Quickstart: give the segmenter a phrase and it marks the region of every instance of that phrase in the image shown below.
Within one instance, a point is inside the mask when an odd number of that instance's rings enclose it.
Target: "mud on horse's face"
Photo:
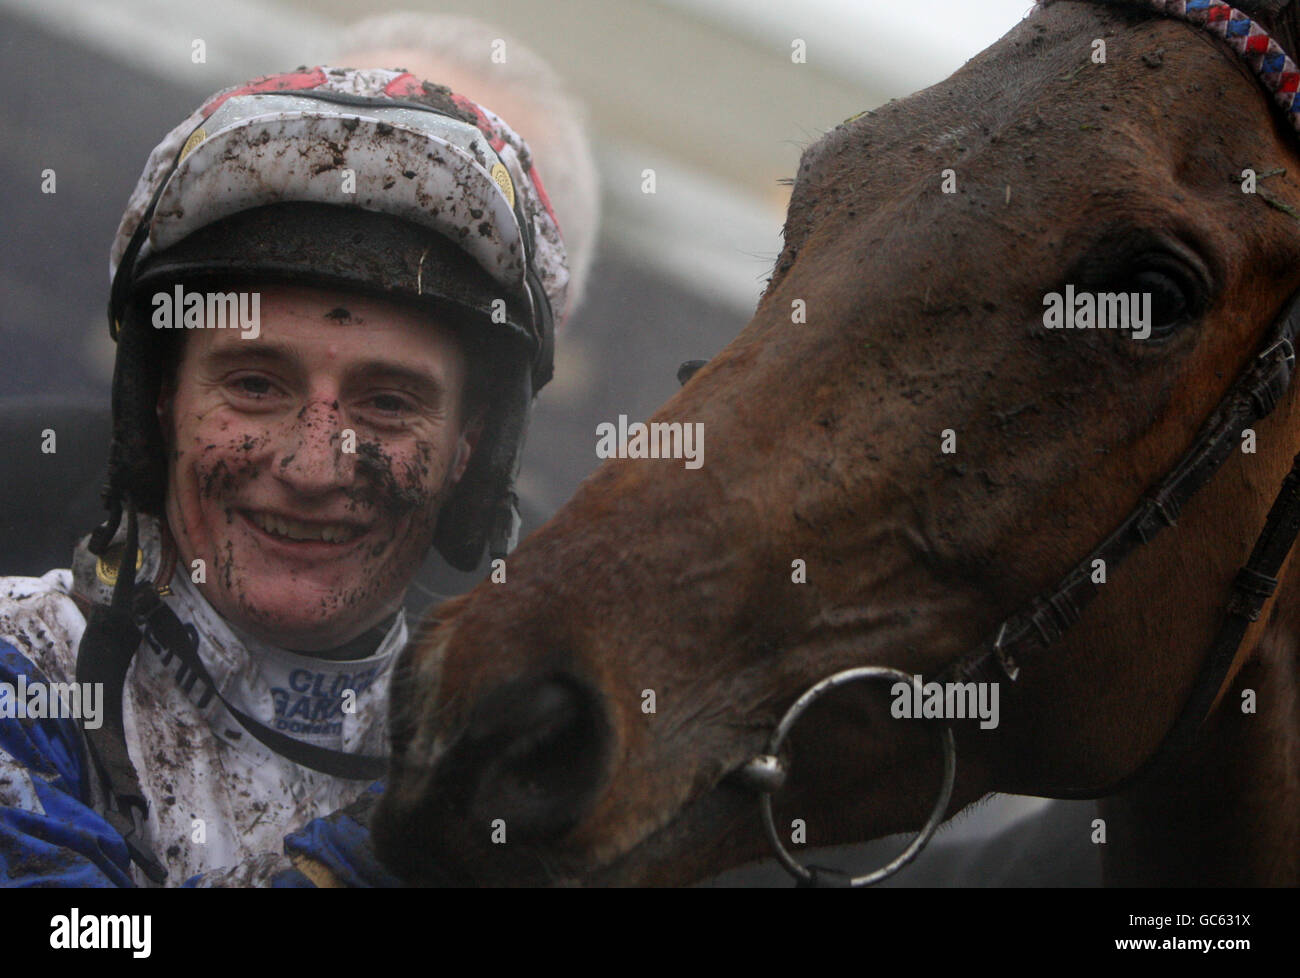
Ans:
[[[1044,7],[942,84],[838,126],[804,153],[790,204],[783,251],[752,323],[652,419],[704,424],[709,460],[696,472],[672,460],[611,460],[509,560],[508,584],[488,584],[439,612],[441,626],[411,647],[394,688],[394,768],[375,836],[390,864],[413,877],[484,881],[683,882],[762,854],[764,843],[750,793],[730,776],[762,749],[779,717],[801,691],[836,670],[877,663],[931,678],[986,638],[995,625],[1051,585],[1125,517],[1184,452],[1300,279],[1293,219],[1240,188],[1241,170],[1295,170],[1294,154],[1257,81],[1226,47],[1189,25],[1131,10],[1062,0]],[[1289,462],[1296,419],[1289,401],[1256,432],[1268,449],[1207,487],[1182,514],[1181,529],[1145,547],[1042,665],[1002,696],[1000,724],[955,723],[960,758],[953,809],[994,790],[1041,793],[1118,781],[1153,751],[1184,701],[1227,591]],[[795,730],[776,824],[805,819],[810,846],[860,840],[920,825],[941,773],[926,725],[892,719],[885,689],[846,688],[819,702]],[[1139,342],[1120,330],[1046,330],[1043,297],[1069,287],[1095,293],[1153,293],[1150,338]],[[1293,179],[1271,176],[1269,194],[1283,204],[1300,201]],[[1106,41],[1106,65],[1093,62],[1094,39]]]

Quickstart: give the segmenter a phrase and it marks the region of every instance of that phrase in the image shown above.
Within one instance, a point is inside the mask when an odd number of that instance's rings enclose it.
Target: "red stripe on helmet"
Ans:
[[[530,166],[526,172],[535,189],[541,203],[558,229],[562,230],[555,214],[539,173],[535,166]]]
[[[393,79],[384,89],[385,95],[395,98],[425,94],[422,81],[411,73],[407,72]]]
[[[486,116],[479,105],[467,97],[454,93],[451,96],[452,101],[458,107],[474,116],[477,128],[488,140],[494,151],[500,152],[506,144],[505,140]]]
[[[264,76],[237,88],[216,95],[201,107],[202,117],[206,119],[231,97],[262,92],[304,90],[318,87],[326,82],[326,76],[322,69],[318,67],[308,71],[302,71]]]

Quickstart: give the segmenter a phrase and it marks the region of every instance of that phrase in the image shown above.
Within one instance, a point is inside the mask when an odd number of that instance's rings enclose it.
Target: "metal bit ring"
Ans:
[[[817,872],[798,862],[786,849],[777,831],[772,811],[771,795],[784,783],[785,773],[778,760],[780,749],[791,728],[813,702],[832,689],[861,680],[889,680],[911,683],[913,677],[896,669],[873,666],[855,668],[835,673],[812,686],[790,707],[774,731],[766,753],[750,761],[743,770],[747,781],[759,792],[762,817],[769,841],[780,863],[800,884],[814,885],[819,881]],[[955,781],[956,752],[951,728],[946,725],[941,733],[944,756],[944,774],[939,796],[925,824],[905,849],[889,863],[869,873],[848,879],[847,885],[856,888],[874,884],[895,873],[910,863],[930,840],[943,820],[950,801]]]

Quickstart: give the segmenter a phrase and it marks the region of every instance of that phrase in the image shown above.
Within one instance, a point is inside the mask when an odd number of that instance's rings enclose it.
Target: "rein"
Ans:
[[[1258,354],[1242,372],[1200,430],[1190,448],[1162,481],[1148,491],[1127,518],[1056,585],[1001,622],[982,643],[940,672],[936,682],[1016,682],[1024,669],[1050,650],[1079,619],[1101,588],[1093,580],[1094,561],[1102,560],[1108,571],[1168,526],[1176,526],[1181,509],[1208,482],[1238,446],[1243,431],[1271,414],[1291,385],[1296,361],[1295,345],[1300,327],[1300,294],[1295,293],[1271,328]],[[1182,710],[1153,755],[1128,776],[1108,787],[1070,789],[1053,794],[1061,798],[1093,798],[1117,792],[1166,765],[1191,746],[1208,715],[1235,675],[1244,636],[1278,586],[1277,576],[1300,531],[1300,453],[1283,482],[1249,558],[1232,583],[1222,621]],[[801,864],[791,856],[778,835],[772,815],[771,797],[784,783],[788,774],[779,751],[790,729],[812,702],[835,687],[862,680],[912,681],[911,675],[882,666],[840,671],[814,684],[791,706],[774,731],[766,750],[737,770],[740,780],[759,793],[765,830],[780,864],[803,886],[865,886],[878,882],[906,866],[928,842],[945,816],[955,781],[955,748],[950,724],[941,729],[944,781],[927,822],[901,854],[881,868],[859,877]],[[1249,66],[1283,111],[1292,129],[1300,134],[1300,70],[1260,25],[1221,0],[1133,0],[1132,5],[1197,26],[1226,41]]]

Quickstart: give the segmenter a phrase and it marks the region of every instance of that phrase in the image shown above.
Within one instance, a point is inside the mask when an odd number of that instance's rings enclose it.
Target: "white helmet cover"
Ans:
[[[352,206],[398,218],[443,234],[470,255],[493,279],[511,291],[524,291],[526,274],[525,235],[531,229],[532,265],[558,322],[564,318],[568,277],[564,246],[553,211],[526,144],[499,117],[470,100],[396,70],[317,67],[263,78],[216,94],[170,132],[153,151],[127,204],[111,251],[110,278],[115,277],[130,242],[144,220],[150,221],[139,259],[164,251],[196,230],[241,211],[275,203],[306,202]],[[440,94],[473,123],[429,110],[414,101]],[[356,99],[356,105],[323,100],[333,95]],[[532,226],[521,229],[515,209]]]

